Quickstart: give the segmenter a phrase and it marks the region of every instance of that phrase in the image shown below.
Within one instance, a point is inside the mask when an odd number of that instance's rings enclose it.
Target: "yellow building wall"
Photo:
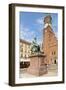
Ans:
[[[30,44],[26,43],[22,41],[20,43],[20,58],[25,58],[29,56],[30,54]]]

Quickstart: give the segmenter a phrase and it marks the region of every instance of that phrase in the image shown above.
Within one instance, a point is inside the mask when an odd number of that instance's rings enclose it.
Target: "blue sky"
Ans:
[[[38,12],[40,13],[34,12],[20,12],[19,16],[20,14],[19,24],[20,34],[20,38],[26,40],[30,42],[32,42],[33,38],[36,37],[37,38],[37,42],[40,44],[42,41],[43,35],[44,21],[43,23],[44,17],[48,16],[46,15],[51,15],[52,19],[52,26],[53,30],[56,34],[57,37],[58,29],[58,14],[56,13],[42,13]]]

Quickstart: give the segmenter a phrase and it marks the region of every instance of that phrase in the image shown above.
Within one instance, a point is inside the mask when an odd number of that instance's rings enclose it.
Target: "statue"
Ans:
[[[30,58],[30,65],[27,69],[27,72],[30,74],[38,76],[42,75],[47,73],[47,65],[45,63],[46,57],[45,59],[46,56],[45,55],[41,53],[40,48],[40,47],[37,43],[37,39],[35,37],[31,45],[31,54],[29,58]]]
[[[37,43],[37,39],[35,37],[31,45],[31,54],[35,54],[40,52],[40,47]]]

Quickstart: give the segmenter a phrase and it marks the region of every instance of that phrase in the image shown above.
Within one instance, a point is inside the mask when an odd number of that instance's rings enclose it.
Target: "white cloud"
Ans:
[[[39,24],[42,25],[45,23],[43,22],[44,18],[42,17],[43,18],[39,18],[35,21]]]
[[[22,24],[20,27],[20,38],[28,41],[32,41],[35,36],[35,31],[32,30],[32,31],[28,28],[23,26]]]

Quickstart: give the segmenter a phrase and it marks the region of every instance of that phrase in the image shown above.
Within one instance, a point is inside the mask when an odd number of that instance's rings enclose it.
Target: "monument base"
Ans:
[[[45,64],[46,56],[41,54],[37,55],[34,55],[30,56],[30,65],[28,69],[27,67],[27,72],[34,75],[39,76],[47,73],[47,64]]]

